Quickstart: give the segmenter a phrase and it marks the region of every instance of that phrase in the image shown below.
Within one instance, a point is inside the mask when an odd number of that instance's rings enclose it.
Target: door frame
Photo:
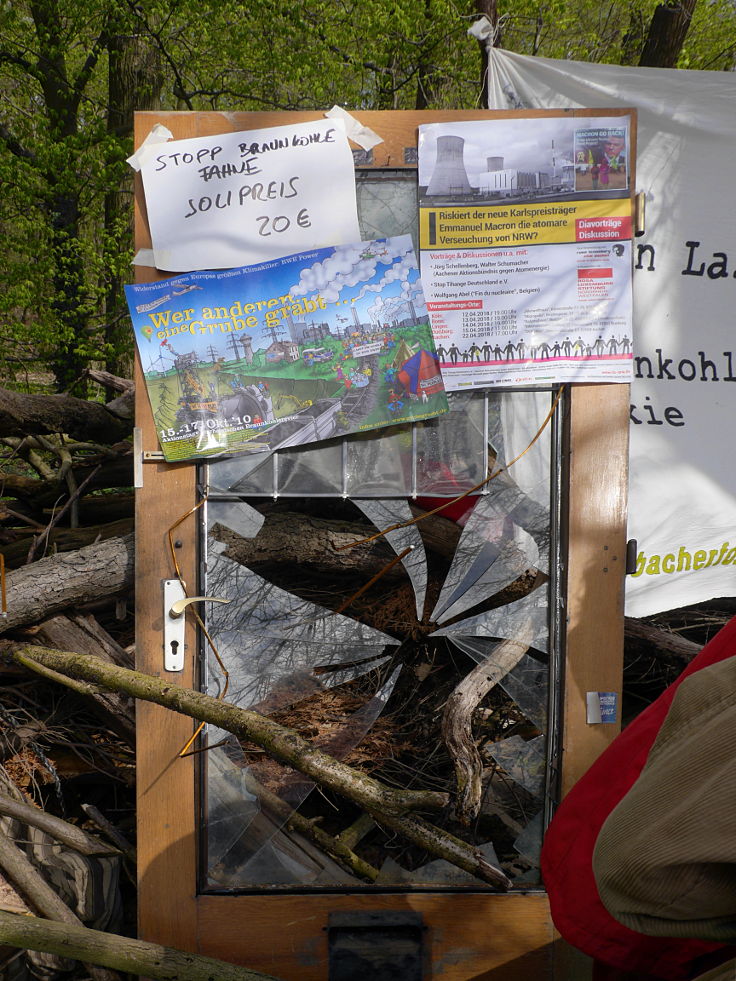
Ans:
[[[290,981],[322,981],[326,978],[328,914],[341,911],[410,910],[423,913],[432,966],[428,976],[450,981],[519,981],[557,977],[562,981],[587,977],[585,965],[570,969],[570,953],[555,934],[545,893],[387,893],[232,896],[197,894],[196,758],[176,758],[193,731],[192,720],[150,703],[137,703],[138,856],[139,935],[143,939],[234,961]],[[628,461],[629,386],[625,384],[571,384],[565,422],[567,435],[566,472],[568,489],[562,500],[567,549],[563,549],[566,605],[562,624],[564,664],[560,788],[563,795],[616,736],[619,726],[587,724],[586,691],[621,691],[623,652],[623,589],[626,560],[625,528]],[[140,363],[136,357],[136,423],[141,435],[136,450],[144,477],[136,493],[136,662],[139,670],[182,686],[194,686],[197,642],[191,621],[187,626],[185,671],[176,674],[163,671],[161,581],[174,575],[167,536],[169,525],[197,503],[196,468],[192,463],[166,464],[161,459]],[[154,125],[160,122],[178,139],[320,119],[318,112],[144,112],[135,114],[135,147],[139,147]],[[518,117],[519,113],[479,110],[459,112],[363,112],[359,120],[385,139],[372,152],[372,167],[414,167],[404,149],[416,146],[416,127],[421,123]],[[197,579],[196,514],[189,515],[176,530],[177,555],[184,580],[194,585]],[[140,175],[135,176],[135,250],[151,247]],[[138,283],[165,278],[152,267],[136,266]],[[568,110],[561,114],[585,115],[586,110]],[[629,113],[610,109],[605,115]]]

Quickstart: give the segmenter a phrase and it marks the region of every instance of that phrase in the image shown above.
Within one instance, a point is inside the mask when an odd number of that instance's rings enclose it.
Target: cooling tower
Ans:
[[[438,137],[437,142],[437,157],[434,170],[426,192],[427,196],[433,196],[453,194],[468,194],[472,192],[465,168],[463,157],[464,139],[456,136],[447,135]]]

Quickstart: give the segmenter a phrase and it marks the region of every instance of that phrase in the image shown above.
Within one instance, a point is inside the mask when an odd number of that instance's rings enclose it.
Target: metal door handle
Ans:
[[[193,603],[203,601],[227,604],[231,602],[230,599],[214,597],[200,596],[186,597],[174,602],[169,609],[168,613],[171,618],[176,619],[182,616],[187,606]]]

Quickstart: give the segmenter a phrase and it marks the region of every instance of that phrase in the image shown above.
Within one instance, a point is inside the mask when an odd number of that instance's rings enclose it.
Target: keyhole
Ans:
[[[171,648],[172,656],[176,658],[178,652],[179,642],[176,640],[171,640]]]

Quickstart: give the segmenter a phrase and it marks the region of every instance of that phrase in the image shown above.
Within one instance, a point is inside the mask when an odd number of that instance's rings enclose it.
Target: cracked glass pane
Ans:
[[[244,747],[232,736],[226,737],[225,745],[218,745],[225,734],[212,729],[207,737],[214,746],[209,756],[209,774],[207,792],[208,855],[210,883],[226,889],[250,880],[263,881],[271,884],[332,885],[356,881],[346,868],[325,854],[310,841],[308,822],[304,822],[304,835],[294,825],[294,813],[315,789],[315,784],[297,771],[276,762],[254,747]],[[359,744],[383,710],[400,673],[398,667],[388,676],[374,696],[354,711],[343,711],[338,699],[332,711],[330,731],[320,740],[319,748],[341,761]]]
[[[397,517],[408,526],[386,531],[385,538],[400,558],[404,568],[411,579],[415,595],[417,620],[422,620],[425,601],[427,581],[427,567],[425,551],[420,531],[416,525],[411,523],[414,517],[408,502],[397,501],[385,502],[374,500],[354,500],[355,504],[373,523],[376,527],[386,529],[397,523]]]
[[[391,171],[389,180],[385,175],[364,173],[356,183],[356,191],[361,235],[365,240],[403,234],[412,234],[414,247],[418,255],[418,215],[416,203],[417,186],[415,170]]]
[[[485,427],[488,409],[487,404],[497,402],[497,393],[474,392],[470,393],[448,393],[449,413],[442,417],[416,425],[417,463],[417,493],[422,495],[453,498],[470,490],[485,479],[488,462],[488,450]]]
[[[207,733],[208,745],[224,744],[203,753],[205,800],[204,887],[220,890],[350,888],[484,888],[483,880],[436,851],[433,835],[450,835],[522,887],[539,884],[538,858],[547,763],[547,726],[550,697],[550,475],[553,471],[550,426],[532,443],[551,406],[551,393],[473,393],[455,397],[453,410],[437,422],[275,454],[239,476],[236,459],[211,464],[203,541],[203,592],[232,602],[207,605],[207,627],[217,653],[203,645],[208,692],[222,696],[227,672],[227,700],[268,717],[349,766],[358,783],[365,774],[387,787],[448,793],[450,805],[421,818],[436,830],[421,844],[369,816],[351,795],[340,795],[270,757],[260,746],[239,742],[216,728]],[[466,800],[457,781],[465,752],[477,777],[477,798]],[[509,468],[469,496],[460,497],[500,467]]]
[[[528,741],[519,735],[513,735],[501,741],[486,745],[485,753],[499,764],[506,773],[532,796],[540,797],[544,789],[545,773],[545,736],[537,736]]]

